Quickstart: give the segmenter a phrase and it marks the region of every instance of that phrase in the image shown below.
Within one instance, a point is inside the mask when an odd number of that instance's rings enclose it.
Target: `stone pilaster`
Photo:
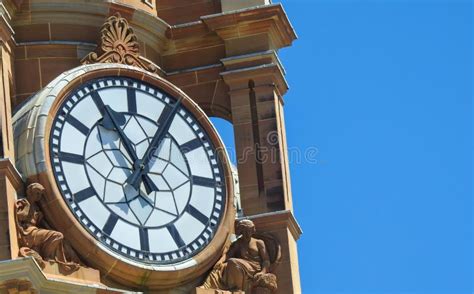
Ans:
[[[18,172],[12,163],[9,158],[0,159],[0,260],[7,260],[17,258],[19,250],[15,223],[14,204],[17,197],[17,193],[22,193],[23,187],[23,182]]]
[[[13,59],[12,48],[12,37],[14,33],[11,24],[11,17],[8,11],[4,5],[0,2],[0,117],[1,139],[1,148],[0,157],[9,157],[14,163],[14,149],[11,116],[11,102],[12,92],[14,87],[13,82],[13,74],[12,63]]]
[[[278,293],[301,293],[301,289],[299,271],[299,267],[297,255],[297,246],[296,242],[302,233],[302,232],[291,211],[279,211],[251,216],[247,218],[253,221],[258,232],[270,233],[278,238],[280,243],[282,252],[281,258],[281,262],[276,266],[275,273],[278,279]]]
[[[12,126],[11,103],[12,92],[14,91],[13,78],[13,69],[12,64],[13,58],[12,47],[14,42],[12,39],[14,32],[11,25],[11,16],[14,6],[11,1],[5,1],[0,3],[0,131],[1,135],[0,150],[0,251],[0,260],[6,260],[18,257],[18,246],[14,213],[14,204],[17,193],[23,189],[23,182],[18,172],[14,166],[14,148]]]
[[[258,54],[245,55],[231,58],[227,58],[222,61],[228,71],[221,74],[229,89],[236,146],[236,151],[240,185],[240,192],[243,214],[254,222],[258,231],[274,234],[280,241],[282,252],[282,260],[275,273],[278,279],[278,293],[301,293],[297,249],[296,242],[300,235],[301,231],[292,213],[292,199],[283,108],[283,96],[288,89],[282,68],[275,53],[271,51],[266,51]]]
[[[249,215],[282,210],[292,210],[292,205],[285,132],[284,127],[282,94],[286,92],[287,86],[280,68],[277,64],[268,64],[241,69],[230,70],[222,74],[224,80],[229,87],[232,113],[232,120],[234,127],[237,160],[243,209],[244,215]]]

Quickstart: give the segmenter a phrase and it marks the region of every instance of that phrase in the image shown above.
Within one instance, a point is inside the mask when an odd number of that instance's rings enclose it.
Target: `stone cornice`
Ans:
[[[263,231],[270,231],[274,229],[281,228],[287,228],[293,236],[295,240],[298,240],[302,233],[302,230],[295,218],[293,214],[290,210],[285,210],[283,211],[278,211],[243,217],[238,219],[248,219],[252,220],[255,224],[256,228]]]
[[[264,32],[269,34],[274,47],[273,49],[277,49],[288,46],[297,38],[297,36],[281,4],[260,6],[211,15],[204,16],[200,19],[208,26],[210,30],[215,31],[224,39],[239,38]],[[249,27],[247,23],[253,23]]]
[[[1,158],[0,161],[0,175],[7,177],[14,187],[16,191],[20,191],[23,189],[24,183],[24,182],[20,174],[9,158]]]
[[[167,33],[168,38],[173,39],[177,39],[186,38],[198,35],[203,35],[211,31],[217,32],[219,36],[223,39],[238,37],[242,37],[246,34],[251,35],[257,32],[249,28],[243,31],[240,27],[248,23],[255,22],[263,23],[267,21],[268,25],[265,29],[272,35],[273,42],[276,47],[275,49],[291,45],[297,36],[281,4],[274,4],[272,5],[259,6],[249,8],[216,14],[202,16],[200,21],[171,26]]]

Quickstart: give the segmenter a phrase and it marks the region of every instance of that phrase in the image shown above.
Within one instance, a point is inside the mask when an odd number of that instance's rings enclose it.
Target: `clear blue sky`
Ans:
[[[468,0],[392,0],[388,1],[312,0],[282,0],[283,4],[299,36],[293,47],[281,50],[280,54],[291,89],[285,97],[285,111],[289,146],[303,150],[313,147],[318,149],[317,162],[291,163],[291,174],[296,216],[304,232],[298,244],[303,293],[442,293],[451,294],[472,293],[473,272],[472,213],[473,90],[472,5]],[[231,132],[225,131],[224,139],[230,143]]]

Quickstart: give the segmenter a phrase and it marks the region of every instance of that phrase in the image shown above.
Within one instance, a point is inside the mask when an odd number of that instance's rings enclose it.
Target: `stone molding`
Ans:
[[[61,279],[59,276],[49,277],[43,273],[39,266],[32,257],[25,257],[12,260],[0,261],[0,272],[2,273],[0,276],[0,290],[13,281],[17,284],[21,282],[23,284],[31,283],[31,287],[41,293],[51,294],[62,293],[96,293],[100,291],[103,293],[132,293],[128,291],[110,288],[100,283],[90,283],[78,280],[73,281],[65,279]]]
[[[267,50],[265,51],[252,53],[228,57],[221,59],[221,62],[227,70],[232,70],[236,69],[245,68],[244,64],[255,63],[259,65],[268,64],[276,64],[280,69],[283,75],[286,75],[286,71],[281,62],[276,51],[274,50]]]
[[[288,91],[289,87],[284,76],[282,68],[277,63],[273,63],[269,64],[266,64],[238,69],[222,72],[221,75],[226,83],[230,88],[231,91],[244,89],[248,89],[248,80],[254,80],[256,87],[261,86],[274,86],[278,91],[279,96],[281,97]],[[261,81],[257,80],[261,78]]]
[[[20,174],[19,172],[9,158],[1,158],[0,161],[0,176],[8,178],[17,192],[19,192],[23,189],[24,183],[23,179]]]

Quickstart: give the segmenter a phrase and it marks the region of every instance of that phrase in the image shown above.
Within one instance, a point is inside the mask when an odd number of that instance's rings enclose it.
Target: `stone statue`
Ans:
[[[40,184],[34,183],[27,186],[27,198],[20,199],[15,202],[15,209],[18,235],[20,251],[19,256],[33,256],[43,269],[45,265],[45,261],[53,262],[57,263],[62,274],[69,274],[79,269],[81,263],[76,254],[70,246],[64,239],[63,233],[49,229],[39,228],[40,224],[44,225],[44,221],[42,224],[43,215],[38,205],[44,194],[45,188]]]
[[[236,228],[236,234],[240,237],[232,244],[229,249],[216,264],[206,279],[201,288],[210,289],[237,291],[245,291],[246,294],[253,293],[272,293],[276,291],[277,287],[277,281],[276,276],[272,273],[274,268],[281,258],[281,251],[279,243],[274,237],[268,234],[256,234],[254,223],[250,220],[240,220]]]

